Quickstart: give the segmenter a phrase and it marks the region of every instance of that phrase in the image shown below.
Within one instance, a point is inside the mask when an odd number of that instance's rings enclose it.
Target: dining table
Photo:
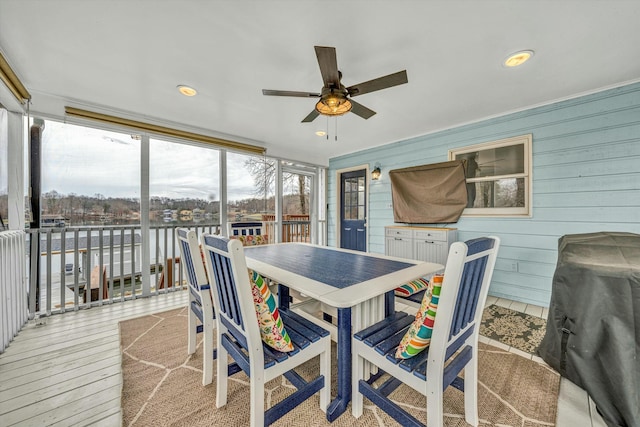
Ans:
[[[278,299],[280,307],[288,310],[290,303],[290,290],[295,290],[297,295],[302,295],[327,307],[335,309],[337,316],[337,326],[332,325],[333,317],[325,315],[311,319],[334,329],[337,345],[337,396],[330,404],[325,415],[331,423],[344,412],[351,399],[352,367],[351,363],[352,327],[358,331],[395,312],[393,289],[419,277],[428,277],[445,269],[442,264],[405,259],[378,254],[304,243],[279,243],[244,247],[247,267],[278,284]]]

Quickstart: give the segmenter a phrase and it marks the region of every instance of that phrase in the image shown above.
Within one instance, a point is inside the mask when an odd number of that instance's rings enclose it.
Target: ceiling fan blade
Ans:
[[[263,95],[272,96],[279,96],[302,97],[319,97],[322,96],[318,93],[305,92],[293,91],[273,90],[263,89],[262,91]]]
[[[399,72],[354,85],[346,88],[350,96],[356,96],[391,87],[407,83],[408,81],[406,70],[404,70]]]
[[[365,119],[367,119],[371,117],[376,114],[376,112],[350,99],[349,101],[351,102],[352,106],[351,112]]]
[[[302,121],[302,123],[312,122],[314,120],[318,117],[320,113],[316,110],[315,109],[305,117]]]
[[[329,47],[315,46],[316,55],[325,87],[339,87],[340,83],[340,79],[337,64],[336,51],[334,47]]]

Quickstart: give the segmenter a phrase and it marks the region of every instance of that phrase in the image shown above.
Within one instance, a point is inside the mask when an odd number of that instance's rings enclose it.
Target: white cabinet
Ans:
[[[450,245],[457,240],[457,229],[453,228],[441,228],[398,226],[387,226],[385,229],[385,255],[438,263],[445,265]]]
[[[409,229],[393,228],[385,227],[385,254],[388,255],[404,258],[413,259],[413,238],[412,231]]]

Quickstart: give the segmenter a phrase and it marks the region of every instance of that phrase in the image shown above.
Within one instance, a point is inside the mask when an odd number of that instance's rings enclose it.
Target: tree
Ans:
[[[306,177],[303,175],[298,174],[298,184],[299,194],[301,213],[303,214],[308,213],[306,209]]]
[[[257,197],[264,197],[265,199],[274,194],[275,184],[276,167],[275,160],[256,157],[249,157],[244,163],[253,179],[255,185],[254,194]]]
[[[72,192],[68,195],[67,200],[67,210],[66,214],[71,216],[74,212],[75,202],[77,194]]]
[[[82,208],[82,219],[83,225],[85,222],[86,215],[91,205],[92,201],[88,198],[90,197],[83,196],[80,203]]]
[[[46,214],[60,214],[60,204],[62,195],[55,190],[51,191],[46,193],[42,195],[42,199],[45,200],[44,206],[46,206]]]
[[[255,187],[254,196],[261,198],[265,201],[265,211],[266,207],[267,199],[275,193],[276,167],[276,160],[257,157],[249,157],[244,164],[253,179]],[[299,213],[304,214],[308,213],[307,198],[309,194],[308,179],[306,175],[285,172],[283,175],[283,185],[284,189],[297,187],[297,193],[299,197]]]

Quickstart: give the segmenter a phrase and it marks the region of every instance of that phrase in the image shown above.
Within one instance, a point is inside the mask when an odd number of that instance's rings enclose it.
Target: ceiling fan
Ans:
[[[351,99],[356,96],[403,84],[408,82],[406,70],[401,71],[371,80],[347,87],[341,83],[342,74],[337,67],[336,51],[334,47],[315,46],[316,55],[324,84],[320,93],[262,89],[263,95],[274,96],[282,96],[320,98],[314,110],[305,117],[302,122],[311,122],[321,114],[329,116],[335,116],[342,115],[350,111],[366,120],[377,113]]]

